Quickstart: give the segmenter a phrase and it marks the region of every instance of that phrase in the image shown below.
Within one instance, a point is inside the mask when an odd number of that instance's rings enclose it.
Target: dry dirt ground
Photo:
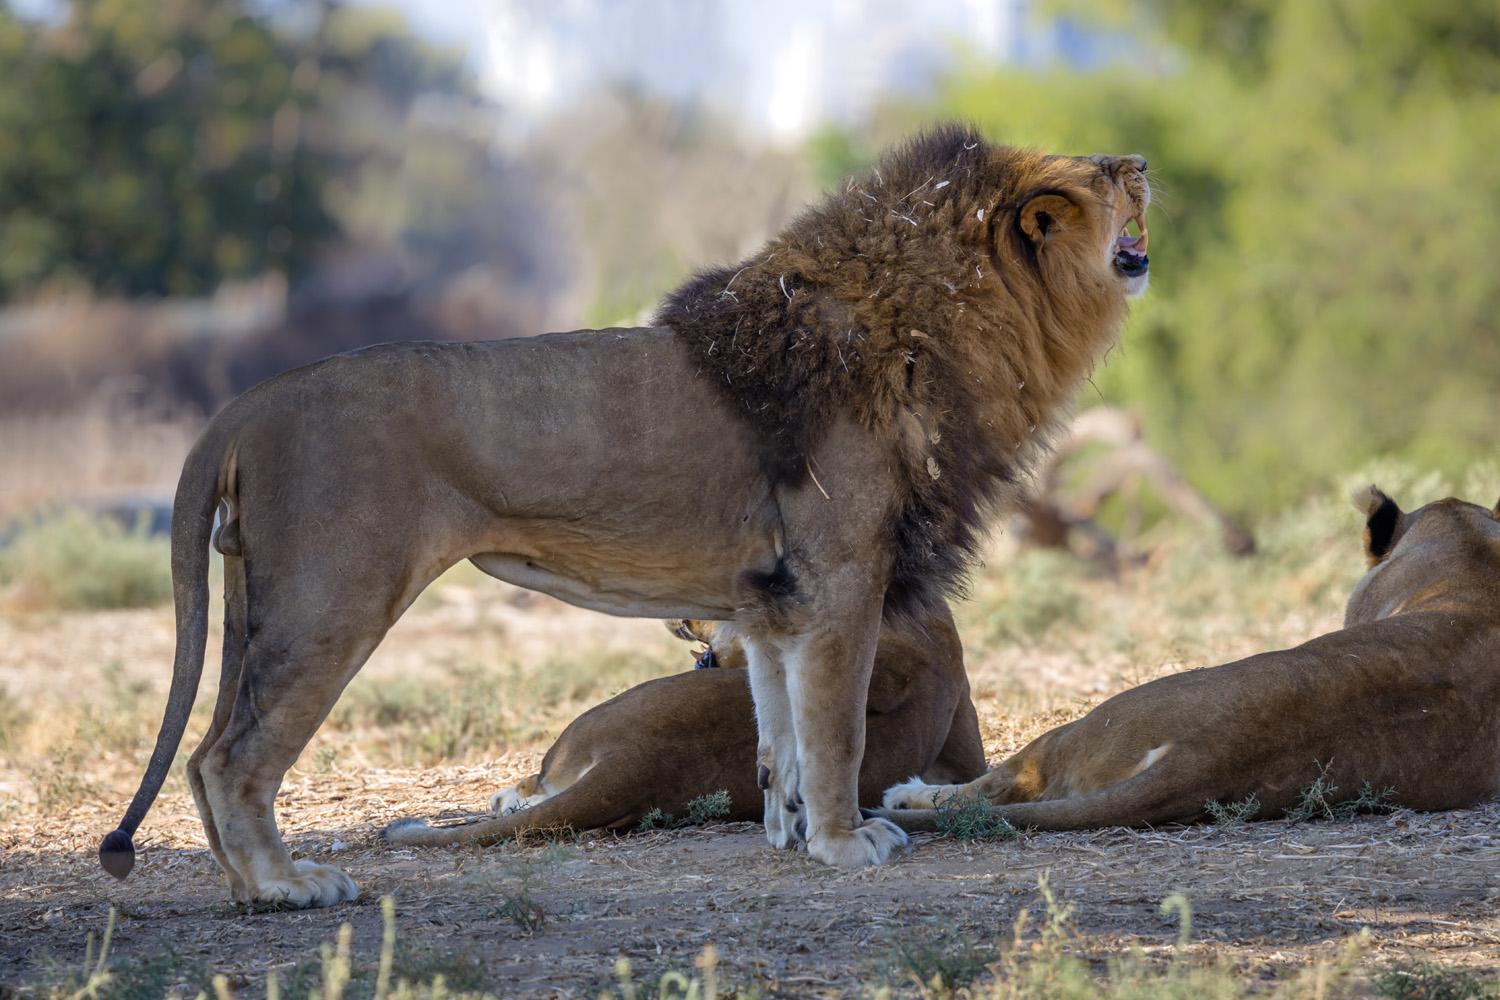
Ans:
[[[754,824],[726,824],[625,836],[590,834],[559,846],[529,844],[502,850],[396,850],[373,839],[378,828],[398,815],[455,816],[479,812],[491,792],[534,770],[545,743],[463,766],[394,769],[341,760],[323,771],[304,756],[279,798],[279,822],[293,855],[336,863],[352,874],[364,892],[356,903],[313,912],[250,912],[233,906],[206,848],[193,804],[178,781],[159,799],[138,835],[139,863],[130,880],[119,884],[100,871],[93,852],[132,794],[146,754],[100,761],[78,802],[38,813],[19,764],[0,768],[0,984],[34,978],[42,953],[75,966],[116,906],[115,956],[145,956],[169,946],[180,959],[224,974],[243,997],[261,995],[269,966],[290,978],[349,922],[357,962],[374,963],[381,936],[380,896],[395,896],[400,937],[428,955],[456,954],[483,966],[485,988],[502,996],[595,996],[621,956],[647,979],[692,964],[707,943],[718,950],[720,979],[774,996],[848,996],[889,975],[898,943],[949,931],[982,942],[1010,939],[1019,912],[1038,908],[1038,877],[1045,873],[1059,899],[1072,906],[1081,949],[1095,959],[1136,948],[1165,957],[1177,936],[1176,921],[1158,910],[1164,896],[1181,892],[1194,906],[1192,952],[1233,961],[1252,979],[1335,953],[1350,936],[1368,927],[1370,958],[1411,955],[1488,970],[1500,965],[1500,801],[1446,814],[1399,814],[1344,822],[1032,835],[994,846],[920,837],[914,850],[883,868],[845,872],[769,848]],[[375,680],[416,677],[470,648],[482,660],[502,645],[536,656],[563,645],[660,647],[687,661],[655,623],[624,623],[537,600],[523,608],[500,590],[423,602],[395,630],[366,671]],[[0,681],[20,703],[88,696],[102,662],[162,687],[171,649],[171,613],[147,611],[0,618]],[[1138,677],[1121,677],[1120,666],[1034,661],[1021,654],[971,664],[991,760]],[[1306,635],[1334,626],[1326,617],[1297,624]],[[517,912],[544,919],[539,928],[520,927]],[[476,603],[485,608],[485,627],[472,626]]]

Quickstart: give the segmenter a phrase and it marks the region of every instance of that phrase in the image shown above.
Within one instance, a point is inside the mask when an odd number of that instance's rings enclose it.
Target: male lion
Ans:
[[[740,644],[718,642],[716,622],[668,622],[679,636],[710,643],[703,658],[721,669],[700,669],[645,682],[587,711],[569,725],[545,755],[540,772],[490,797],[496,819],[434,828],[417,819],[396,820],[381,833],[385,840],[406,845],[434,846],[473,841],[488,845],[530,830],[632,828],[652,809],[681,816],[693,800],[723,790],[729,793],[729,820],[759,819],[765,810],[756,760],[757,734],[748,680]],[[962,647],[947,607],[924,618],[921,629],[882,627],[866,701],[866,744],[859,774],[859,802],[877,806],[886,787],[916,771],[927,781],[947,783],[972,780],[985,772],[983,746],[962,660]]]
[[[1463,807],[1500,791],[1500,503],[1492,510],[1450,498],[1407,513],[1373,486],[1354,498],[1367,517],[1366,548],[1371,568],[1357,585],[1346,608],[1345,628],[1284,651],[1265,653],[1225,665],[1164,677],[1114,696],[1080,719],[1045,733],[980,779],[965,785],[931,787],[916,780],[889,789],[884,813],[910,831],[935,829],[933,806],[955,795],[982,794],[1014,825],[1049,830],[1193,822],[1207,817],[1206,804],[1258,799],[1260,818],[1276,818],[1298,803],[1302,789],[1326,772],[1339,791],[1332,801],[1353,799],[1367,781],[1373,789],[1393,788],[1391,804],[1424,811]]]
[[[226,580],[225,655],[215,716],[186,770],[209,842],[237,900],[320,906],[355,897],[355,883],[334,867],[288,858],[274,822],[274,797],[284,774],[387,629],[430,580],[461,558],[500,578],[609,614],[722,620],[746,645],[763,762],[771,769],[765,817],[768,840],[840,866],[880,863],[910,840],[891,822],[861,820],[856,801],[868,683],[882,616],[909,617],[942,601],[970,561],[986,515],[1010,496],[1046,428],[1119,328],[1127,298],[1147,284],[1146,236],[1116,236],[1146,211],[1150,196],[1140,156],[1065,157],[995,146],[965,127],[947,126],[916,136],[804,215],[739,267],[703,272],[668,297],[654,328],[579,332],[492,343],[400,343],[351,352],[278,376],[240,396],[212,421],[189,454],[175,499],[172,540],[178,642],[166,717],[139,793],[99,851],[105,869],[123,877],[133,864],[132,836],[160,788],[181,737],[201,672],[208,614],[207,553],[216,507]]]

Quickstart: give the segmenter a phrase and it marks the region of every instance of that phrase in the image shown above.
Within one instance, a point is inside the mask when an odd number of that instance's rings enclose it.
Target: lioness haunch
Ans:
[[[1394,789],[1390,804],[1422,811],[1463,807],[1500,791],[1500,511],[1449,498],[1407,513],[1373,486],[1354,498],[1367,517],[1366,544],[1370,567],[1348,601],[1344,628],[1291,649],[1161,678],[1110,698],[1084,717],[1043,735],[978,780],[965,785],[933,786],[914,781],[889,789],[881,814],[910,831],[936,829],[935,805],[955,795],[985,795],[1013,825],[1051,830],[1198,821],[1207,817],[1207,804],[1259,799],[1258,818],[1277,818],[1293,806],[1324,766],[1341,802],[1355,797],[1367,781],[1373,789]]]
[[[487,844],[528,831],[633,827],[652,809],[681,816],[693,800],[723,790],[730,794],[728,820],[759,819],[763,812],[764,771],[757,775],[757,734],[747,672],[746,657],[737,642],[720,640],[717,622],[684,622],[674,629],[680,636],[706,641],[723,669],[695,670],[642,683],[587,711],[571,723],[545,755],[540,772],[490,798],[497,818],[434,828],[417,819],[398,820],[383,830],[383,838],[398,844],[431,846],[471,841]],[[983,746],[962,660],[962,648],[949,610],[942,607],[911,628],[882,628],[866,703],[866,740],[859,778],[859,801],[876,806],[885,788],[915,771],[934,782],[965,781],[984,773]]]

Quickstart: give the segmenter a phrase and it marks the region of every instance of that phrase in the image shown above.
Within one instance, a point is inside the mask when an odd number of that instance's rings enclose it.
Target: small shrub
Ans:
[[[1219,826],[1230,827],[1241,825],[1259,812],[1261,806],[1256,795],[1252,794],[1248,798],[1234,802],[1222,803],[1213,800],[1205,801],[1204,806],[1212,823]]]
[[[1018,836],[1018,832],[984,797],[975,795],[953,795],[937,804],[937,824],[939,832],[963,841],[997,842],[1013,839]]]
[[[658,808],[653,808],[643,815],[638,825],[638,830],[643,831],[676,829],[705,823],[729,815],[731,802],[727,790],[722,789],[713,793],[695,798],[688,803],[686,816],[679,818]]]
[[[1340,788],[1328,778],[1328,766],[1316,762],[1319,768],[1319,776],[1302,791],[1298,804],[1286,812],[1286,818],[1295,823],[1319,819],[1336,822],[1345,821],[1360,813],[1384,813],[1394,811],[1397,807],[1387,801],[1396,793],[1390,786],[1376,793],[1367,780],[1355,797],[1340,801],[1336,798]]]
[[[728,816],[730,812],[731,802],[729,793],[724,788],[715,792],[695,798],[689,802],[685,825],[699,825]]]
[[[28,603],[50,608],[91,610],[145,606],[163,603],[172,599],[169,541],[149,535],[144,517],[128,529],[113,519],[97,516],[75,508],[67,508],[26,518],[0,550],[0,584],[17,589]]]
[[[555,843],[549,845],[537,859],[516,859],[502,868],[502,873],[516,880],[514,888],[505,892],[500,904],[489,911],[489,915],[507,919],[525,934],[532,934],[562,915],[535,896],[534,891],[538,882],[552,875],[568,857],[568,850]]]
[[[1376,995],[1393,1000],[1467,1000],[1495,995],[1490,988],[1494,984],[1485,982],[1469,970],[1444,966],[1433,962],[1410,958],[1393,964],[1370,976],[1370,984]]]
[[[434,982],[440,978],[451,993],[477,993],[485,985],[488,975],[482,960],[472,949],[466,946],[450,950],[430,945],[414,945],[403,939],[395,941],[391,962],[391,975],[399,982],[403,980],[413,984]],[[286,995],[293,997],[308,996],[306,992],[299,994],[288,991]]]
[[[909,979],[938,996],[969,986],[986,973],[999,956],[993,943],[980,943],[949,925],[939,925],[935,927],[914,928],[891,937],[887,963],[896,974],[895,979]]]

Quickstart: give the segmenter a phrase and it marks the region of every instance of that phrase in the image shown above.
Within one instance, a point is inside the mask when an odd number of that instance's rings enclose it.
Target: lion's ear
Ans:
[[[1374,485],[1365,490],[1357,491],[1351,498],[1355,506],[1366,514],[1365,547],[1369,565],[1374,567],[1388,555],[1405,528],[1405,517],[1397,504]]]
[[[1040,249],[1054,236],[1079,220],[1083,214],[1078,206],[1065,196],[1053,193],[1036,196],[1027,201],[1020,210],[1019,221],[1020,228]]]
[[[1500,521],[1500,501],[1497,501],[1496,505],[1491,511],[1491,515],[1494,520]]]

